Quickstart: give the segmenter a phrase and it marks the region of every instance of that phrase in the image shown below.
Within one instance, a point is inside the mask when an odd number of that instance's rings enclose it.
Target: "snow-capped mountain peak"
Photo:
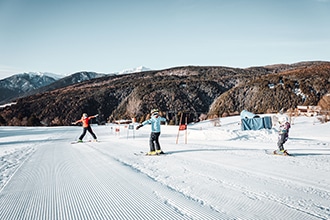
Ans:
[[[7,78],[0,80],[0,88],[2,92],[1,91],[0,98],[0,103],[4,102],[9,101],[13,98],[21,96],[28,93],[29,92],[50,84],[58,80],[58,76],[56,77],[53,75],[55,74],[36,72],[29,72],[27,73],[23,73],[17,74]]]
[[[121,74],[127,74],[139,72],[149,71],[152,69],[142,66],[141,66],[134,68],[130,69],[126,69],[118,73],[116,73],[120,75]]]
[[[46,76],[54,79],[57,80],[62,78],[66,76],[58,74],[47,72],[27,72],[22,74],[27,74],[33,76],[39,76],[41,77]]]

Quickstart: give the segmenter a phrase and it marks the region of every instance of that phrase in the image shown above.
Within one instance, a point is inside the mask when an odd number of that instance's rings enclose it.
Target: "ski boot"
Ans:
[[[156,150],[156,154],[158,155],[165,154],[162,150]]]
[[[152,156],[157,155],[156,151],[151,151],[146,154],[148,156]]]

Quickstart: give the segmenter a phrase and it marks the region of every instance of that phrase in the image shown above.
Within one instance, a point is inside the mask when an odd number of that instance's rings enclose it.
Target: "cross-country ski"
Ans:
[[[266,154],[272,155],[285,156],[294,156],[291,154],[286,150],[282,151],[276,150],[271,150],[267,149],[265,150]]]

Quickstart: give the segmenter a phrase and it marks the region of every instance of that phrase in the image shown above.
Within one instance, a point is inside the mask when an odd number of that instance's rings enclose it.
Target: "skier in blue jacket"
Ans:
[[[155,155],[164,154],[164,153],[161,149],[159,142],[159,138],[161,131],[161,122],[166,122],[166,119],[160,116],[159,117],[158,109],[153,109],[151,112],[151,117],[150,119],[145,121],[141,124],[136,127],[137,130],[143,126],[147,124],[151,124],[151,133],[149,141],[150,148],[150,152],[147,153],[147,155]],[[155,148],[156,146],[156,150]]]

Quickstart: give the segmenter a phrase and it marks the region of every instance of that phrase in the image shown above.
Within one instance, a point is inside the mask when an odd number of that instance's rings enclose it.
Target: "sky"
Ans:
[[[168,0],[164,1],[150,0],[46,0],[0,0],[0,79],[22,72],[48,72],[65,75],[81,71],[92,71],[102,73],[111,73],[141,66],[157,70],[179,66],[194,65],[199,66],[210,65],[242,68],[282,63],[288,64],[303,61],[312,61],[317,60],[330,61],[330,31],[328,22],[330,21],[330,0],[214,0]]]

